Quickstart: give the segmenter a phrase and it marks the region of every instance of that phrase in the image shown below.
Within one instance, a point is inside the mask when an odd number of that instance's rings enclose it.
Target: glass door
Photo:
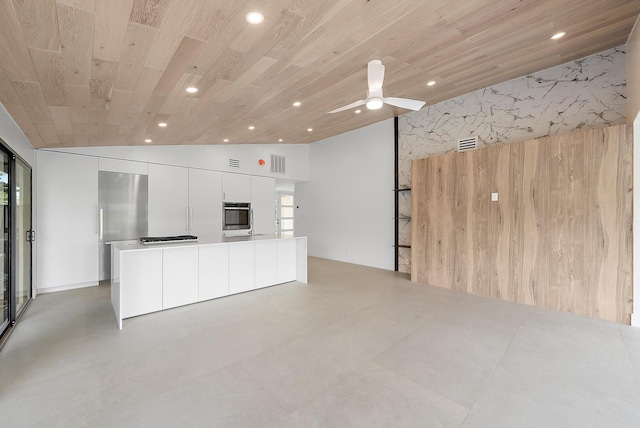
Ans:
[[[15,290],[15,310],[14,319],[18,317],[31,297],[32,281],[32,241],[33,237],[32,224],[32,189],[31,168],[26,164],[20,160],[16,160],[14,177],[15,179],[15,191],[14,195],[15,207],[15,253],[14,268]]]
[[[12,306],[11,301],[12,297],[10,275],[9,276],[10,246],[9,236],[10,226],[10,155],[0,149],[0,251],[0,287],[2,291],[2,310],[3,314],[0,333],[4,332],[12,320]]]
[[[276,202],[276,232],[285,238],[287,236],[294,237],[294,196],[292,192],[278,192],[276,196],[277,201]]]
[[[0,140],[0,284],[2,312],[2,321],[0,325],[0,346],[3,344],[10,330],[26,307],[32,296],[32,243],[33,239],[32,222],[32,182],[31,169],[28,164],[5,148],[4,142]]]

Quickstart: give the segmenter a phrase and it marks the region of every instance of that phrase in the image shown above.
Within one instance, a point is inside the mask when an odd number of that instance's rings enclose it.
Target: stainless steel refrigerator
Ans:
[[[142,236],[147,236],[148,232],[148,177],[144,175],[99,171],[98,191],[99,251],[99,272],[101,281],[111,278],[111,250],[110,245],[112,241],[135,240]]]

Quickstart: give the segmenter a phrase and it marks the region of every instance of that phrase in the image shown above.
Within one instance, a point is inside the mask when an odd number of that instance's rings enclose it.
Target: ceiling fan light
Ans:
[[[375,110],[380,109],[383,105],[383,100],[379,98],[372,98],[367,101],[366,106],[367,108],[371,110]]]

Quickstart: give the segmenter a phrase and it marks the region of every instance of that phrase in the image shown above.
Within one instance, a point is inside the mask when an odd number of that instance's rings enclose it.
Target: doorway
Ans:
[[[276,232],[283,237],[294,237],[294,192],[280,191],[276,193]]]

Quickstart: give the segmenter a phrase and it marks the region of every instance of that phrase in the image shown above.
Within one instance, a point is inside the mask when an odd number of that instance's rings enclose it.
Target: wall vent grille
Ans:
[[[479,137],[475,136],[474,137],[470,137],[461,139],[458,140],[458,151],[464,151],[476,149],[478,146],[478,138]]]
[[[281,174],[285,175],[285,158],[286,157],[277,155],[271,154],[270,158],[271,160],[270,165],[270,169],[271,173]]]
[[[235,168],[239,168],[240,166],[240,161],[237,159],[229,159],[228,162],[229,167]]]

